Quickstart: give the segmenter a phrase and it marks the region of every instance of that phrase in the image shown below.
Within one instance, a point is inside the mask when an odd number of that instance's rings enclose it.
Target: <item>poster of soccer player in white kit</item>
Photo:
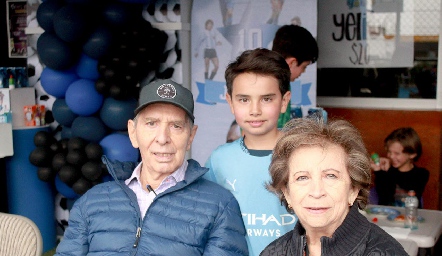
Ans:
[[[230,110],[225,98],[226,90],[224,75],[227,65],[245,50],[261,47],[271,49],[274,36],[280,26],[288,24],[296,24],[307,28],[316,38],[317,30],[317,2],[309,0],[216,0],[212,1],[202,0],[194,0],[191,15],[191,74],[192,89],[195,99],[195,123],[199,126],[197,134],[192,146],[192,158],[202,163],[206,161],[212,151],[218,146],[226,142],[226,138],[234,117]],[[304,113],[311,107],[316,107],[316,64],[312,64],[307,69],[298,79],[291,83],[292,96],[291,101],[292,108],[301,107]]]

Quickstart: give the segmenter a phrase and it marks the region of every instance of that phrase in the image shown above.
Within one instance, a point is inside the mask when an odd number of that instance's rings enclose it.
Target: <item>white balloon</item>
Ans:
[[[36,19],[36,10],[30,10],[32,11],[28,12],[27,19],[27,23],[28,25],[26,26],[31,27],[38,27],[38,23]]]
[[[27,36],[27,45],[34,48],[35,50],[37,47],[37,43],[38,39],[41,34],[32,34]]]
[[[178,10],[176,14],[173,9],[175,6],[180,4],[179,0],[169,0],[167,4],[167,17],[170,21],[171,22],[180,22],[181,18],[180,11],[180,7]]]
[[[158,70],[160,73],[165,71],[168,68],[173,66],[177,60],[177,54],[174,49],[172,49],[167,53],[167,57],[165,61],[161,63],[160,64]]]
[[[167,0],[157,0],[155,4],[155,11],[154,15],[155,19],[159,22],[170,22],[168,18],[167,17],[167,8],[166,9],[166,15],[163,14],[160,10],[160,9],[162,6],[162,5],[166,4],[167,7],[167,4]]]
[[[55,218],[57,223],[65,229],[68,227],[68,223],[70,211],[69,210],[67,207],[67,205],[66,201],[64,201],[62,204],[62,200],[68,200],[66,198],[59,193],[55,196]]]
[[[150,71],[147,76],[140,81],[140,85],[143,86],[149,84],[155,77],[155,71]]]
[[[175,50],[173,48],[169,53],[167,58],[165,62],[166,66],[169,67],[173,66],[176,63],[177,59],[177,54]]]
[[[36,52],[36,50],[33,50],[35,49],[29,46],[27,48],[27,53],[28,57],[33,56]]]
[[[35,71],[33,76],[28,77],[28,82],[29,86],[33,86],[39,81],[41,74],[43,70],[43,66],[38,57],[38,54],[33,54],[33,55],[28,57],[27,59],[27,63],[28,67],[33,67]],[[29,46],[28,49],[30,48]]]
[[[178,61],[171,67],[174,68],[174,71],[171,78],[172,78],[172,80],[180,84],[183,84],[182,64],[180,61]]]
[[[165,31],[168,36],[167,43],[166,41],[165,47],[163,52],[166,52],[170,50],[175,46],[177,42],[177,38],[175,32],[175,30],[165,30]]]
[[[152,3],[145,5],[143,8],[142,13],[142,17],[147,21],[151,23],[156,23],[158,22],[153,15],[149,14],[149,12],[147,10],[150,5],[153,5],[153,3]]]
[[[46,92],[42,86],[40,81],[38,81],[34,86],[34,87],[36,91],[37,98],[36,100],[37,104],[42,105],[44,105],[46,110],[52,110],[53,103],[54,103],[56,99],[54,96],[50,95]],[[42,96],[48,96],[48,99],[46,100],[41,100],[40,97]]]

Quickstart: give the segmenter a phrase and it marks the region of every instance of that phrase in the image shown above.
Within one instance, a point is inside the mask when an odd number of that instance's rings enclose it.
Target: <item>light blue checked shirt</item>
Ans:
[[[134,170],[130,178],[125,180],[125,184],[132,190],[133,190],[136,195],[141,214],[143,219],[145,215],[147,210],[153,201],[155,197],[154,193],[143,190],[140,178],[142,163],[142,161]],[[154,190],[157,195],[163,192],[169,188],[176,185],[180,181],[184,180],[185,173],[187,168],[188,162],[184,161],[182,165],[174,172],[163,180],[158,188]]]

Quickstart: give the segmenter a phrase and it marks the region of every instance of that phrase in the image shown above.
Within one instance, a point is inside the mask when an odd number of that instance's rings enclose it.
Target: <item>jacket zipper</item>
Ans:
[[[135,244],[134,242],[133,248],[136,248],[139,242],[141,234],[141,227],[138,227],[137,230]]]

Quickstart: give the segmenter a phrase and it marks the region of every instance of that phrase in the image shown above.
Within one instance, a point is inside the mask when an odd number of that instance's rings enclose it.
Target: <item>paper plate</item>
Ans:
[[[388,216],[392,215],[396,216],[400,215],[400,212],[398,210],[386,207],[371,207],[365,210],[369,214],[370,214],[388,215]]]

